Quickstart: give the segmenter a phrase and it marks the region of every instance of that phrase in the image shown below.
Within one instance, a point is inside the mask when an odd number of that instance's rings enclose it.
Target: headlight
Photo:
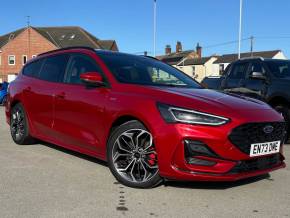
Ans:
[[[193,110],[190,110],[177,107],[171,106],[164,104],[158,103],[157,105],[160,112],[165,121],[169,123],[174,123],[178,122],[182,123],[195,124],[207,125],[216,126],[222,125],[230,121],[228,120],[230,119],[223,117],[214,115],[197,111]]]

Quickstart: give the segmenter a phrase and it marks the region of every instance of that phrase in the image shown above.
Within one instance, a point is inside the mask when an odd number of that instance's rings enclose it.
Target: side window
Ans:
[[[43,61],[44,60],[39,60],[32,62],[25,66],[22,72],[22,74],[27,76],[34,77],[38,77]]]
[[[248,63],[238,63],[234,65],[233,65],[230,73],[228,77],[230,79],[243,79],[247,76],[246,75],[248,68]]]
[[[44,59],[44,63],[39,76],[40,79],[45,80],[51,82],[62,82],[63,80],[64,75],[66,67],[69,57],[69,55],[65,54],[61,54],[63,55],[59,55],[48,57]]]
[[[88,56],[80,54],[75,54],[77,55],[72,55],[72,56],[66,75],[65,82],[73,84],[79,84],[81,83],[80,76],[82,73],[91,72],[97,72],[101,73],[101,69],[100,68],[94,60]]]
[[[265,73],[265,69],[264,68],[261,64],[261,63],[256,62],[251,65],[251,69],[250,72],[260,72],[264,74]]]

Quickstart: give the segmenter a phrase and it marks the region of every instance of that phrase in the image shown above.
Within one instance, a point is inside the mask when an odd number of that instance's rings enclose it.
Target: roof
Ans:
[[[272,58],[278,53],[282,51],[280,50],[273,50],[271,51],[267,51],[253,52],[253,54],[249,52],[247,53],[241,53],[241,58],[252,57],[250,56],[259,57],[268,58]],[[215,64],[224,63],[230,63],[234,61],[238,60],[238,54],[224,54],[226,55],[219,56],[217,60],[213,63]]]
[[[19,34],[25,30],[25,28],[20,28],[22,29],[19,29],[15,31],[8,33],[4,35],[0,36],[0,48],[2,47],[10,41],[8,40],[10,40],[18,36]]]
[[[115,40],[99,40],[98,42],[102,47],[104,49],[108,50],[112,50],[116,42]]]
[[[195,51],[193,50],[186,50],[188,51],[184,51],[176,53],[176,52],[168,54],[168,55],[157,56],[156,58],[162,61],[168,63],[166,64],[174,65],[178,63],[183,59],[187,57],[189,55],[193,53],[195,53]]]
[[[184,63],[185,66],[190,65],[202,65],[204,64],[212,58],[213,57],[204,57],[200,58],[193,58],[185,60]],[[180,64],[183,65],[183,63]]]
[[[101,40],[97,38],[90,33],[80,27],[76,26],[61,26],[59,27],[31,27],[54,45],[59,48],[71,47],[76,46],[83,46],[90,47],[96,49],[105,49],[109,50],[113,49],[116,44],[115,40]],[[14,32],[14,37],[26,29],[27,28],[23,28],[13,32],[0,37],[0,47],[2,47],[9,42],[9,36]]]

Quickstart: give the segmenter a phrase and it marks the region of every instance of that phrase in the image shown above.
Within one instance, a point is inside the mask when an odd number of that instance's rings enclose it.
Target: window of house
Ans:
[[[15,65],[15,55],[9,55],[8,58],[8,65]]]
[[[194,77],[196,73],[196,71],[195,66],[192,66],[192,76]]]
[[[22,64],[25,65],[27,61],[27,55],[23,55],[22,58]]]

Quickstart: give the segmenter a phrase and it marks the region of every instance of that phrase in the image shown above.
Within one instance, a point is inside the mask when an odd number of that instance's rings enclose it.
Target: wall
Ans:
[[[195,79],[200,82],[201,81],[207,76],[213,76],[217,74],[217,75],[219,74],[218,72],[219,66],[216,66],[212,63],[218,59],[216,57],[212,57],[203,65],[194,65],[195,69],[195,76],[193,76],[193,65],[183,66],[174,66],[177,68]]]
[[[272,58],[275,59],[287,59],[283,52],[279,52]]]
[[[37,32],[34,29],[30,28],[25,30],[21,33],[15,38],[1,48],[1,54],[0,52],[1,57],[0,74],[0,79],[7,81],[8,79],[8,74],[10,78],[14,77],[12,75],[17,75],[23,66],[22,59],[22,55],[27,55],[27,60],[31,59],[33,55],[36,55],[48,51],[56,49],[56,46],[54,45],[43,37]],[[8,55],[15,55],[15,65],[8,65]]]

